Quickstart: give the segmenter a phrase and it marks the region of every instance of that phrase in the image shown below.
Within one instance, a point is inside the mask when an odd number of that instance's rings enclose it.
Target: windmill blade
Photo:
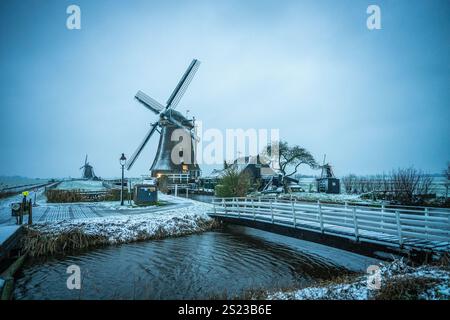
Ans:
[[[164,106],[152,98],[141,91],[138,91],[135,97],[141,103],[150,110],[154,112],[155,114],[159,114],[164,108]]]
[[[84,166],[83,166],[78,169],[80,170],[84,168],[86,167]]]
[[[127,170],[130,170],[137,158],[149,140],[150,138],[156,130],[157,126],[158,126],[158,122],[155,122],[150,129],[141,143],[130,159],[127,163]]]
[[[200,61],[194,59],[186,71],[178,84],[169,98],[167,102],[166,109],[171,108],[176,108],[180,100],[186,91],[188,86],[192,80],[200,65]]]
[[[88,155],[86,153],[85,162],[85,166],[87,163]]]

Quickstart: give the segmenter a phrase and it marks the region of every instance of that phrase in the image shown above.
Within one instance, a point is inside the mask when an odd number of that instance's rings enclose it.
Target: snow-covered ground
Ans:
[[[412,281],[412,283],[422,281],[430,281],[434,284],[428,287],[423,287],[423,291],[418,293],[418,299],[428,299],[432,300],[439,299],[447,300],[450,299],[450,270],[431,266],[423,266],[415,268],[409,266],[401,260],[397,260],[392,263],[380,263],[378,272],[380,282],[380,286],[376,286],[372,283],[372,289],[368,284],[369,276],[360,276],[352,281],[335,284],[331,283],[327,285],[302,288],[298,290],[281,291],[273,293],[268,293],[265,298],[273,300],[361,300],[377,299],[378,290],[389,283],[394,286],[404,280]],[[406,290],[403,298],[408,298]],[[373,277],[372,280],[377,278]]]
[[[102,181],[80,180],[72,180],[70,181],[64,181],[59,184],[56,188],[56,189],[61,190],[76,190],[95,191],[102,191],[107,189],[103,186]]]
[[[177,207],[172,209],[161,207],[161,209],[139,214],[133,214],[130,209],[129,214],[118,216],[113,216],[83,219],[78,219],[46,222],[33,225],[31,229],[39,232],[44,235],[57,236],[71,231],[75,229],[86,235],[104,237],[109,244],[123,243],[152,238],[158,234],[172,236],[202,231],[211,220],[206,213],[212,209],[210,205],[198,202],[189,201],[189,205],[181,208]]]

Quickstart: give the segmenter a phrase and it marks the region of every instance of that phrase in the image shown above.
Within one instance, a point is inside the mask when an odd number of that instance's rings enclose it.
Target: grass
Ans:
[[[45,234],[27,227],[25,235],[22,240],[22,250],[27,253],[32,257],[58,255],[65,255],[67,252],[80,251],[87,248],[105,245],[108,243],[107,238],[103,236],[88,235],[79,229],[73,229],[67,232],[62,233],[58,235],[53,235]]]
[[[402,277],[397,277],[393,279],[386,281],[376,293],[373,298],[376,300],[419,300],[421,295],[426,292],[433,289],[439,282],[437,279],[427,278],[421,278],[409,276]]]
[[[19,194],[21,193],[19,192],[10,191],[6,191],[4,192],[0,192],[0,199],[7,198],[14,195]]]

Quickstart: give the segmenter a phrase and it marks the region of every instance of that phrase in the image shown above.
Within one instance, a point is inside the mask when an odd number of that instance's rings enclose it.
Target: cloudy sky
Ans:
[[[108,177],[120,175],[118,159],[122,151],[130,156],[156,117],[132,98],[139,88],[161,102],[165,102],[191,60],[196,57],[203,63],[178,108],[183,114],[188,108],[203,124],[204,128],[279,129],[283,140],[306,147],[319,160],[326,154],[338,175],[379,173],[400,167],[413,166],[428,172],[441,172],[450,158],[450,1],[442,1],[302,1],[232,0],[200,1],[113,1],[99,0],[43,1],[1,0],[0,5],[0,151],[0,175],[21,175],[33,177],[77,177],[86,152],[98,175]],[[135,176],[147,173],[153,159],[157,143],[155,135],[129,174]],[[367,8],[371,4],[380,5],[383,29],[370,31],[366,28]],[[66,9],[71,3],[81,7],[81,30],[68,30]],[[303,174],[312,172],[302,167]]]

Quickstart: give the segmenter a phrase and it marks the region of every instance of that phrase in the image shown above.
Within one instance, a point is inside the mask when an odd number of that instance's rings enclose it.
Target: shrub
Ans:
[[[225,170],[225,173],[220,180],[215,190],[218,197],[245,197],[250,189],[251,183],[251,178],[248,173],[239,173],[234,167],[230,167]]]

